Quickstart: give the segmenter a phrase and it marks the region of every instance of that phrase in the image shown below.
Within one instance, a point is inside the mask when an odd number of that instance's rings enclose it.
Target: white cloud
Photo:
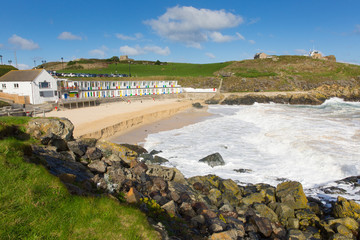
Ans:
[[[159,55],[168,56],[170,54],[170,50],[169,47],[162,48],[158,46],[147,46],[143,48],[145,52],[152,52]]]
[[[8,40],[8,42],[12,44],[21,49],[26,50],[31,50],[38,49],[39,47],[39,45],[31,40],[25,39],[15,34],[13,35]]]
[[[256,18],[250,18],[248,25],[251,25],[256,23],[260,21],[262,19],[258,17]]]
[[[223,29],[235,27],[244,22],[241,16],[230,13],[222,10],[199,9],[192,7],[181,7],[177,6],[172,8],[168,8],[166,12],[157,19],[146,20],[144,23],[150,25],[153,30],[159,35],[172,41],[181,42],[189,46],[200,48],[202,42],[208,41],[209,34],[214,36],[212,37],[219,40],[221,36],[214,37],[219,31]],[[224,40],[229,37],[227,37],[221,39]]]
[[[18,64],[18,69],[20,70],[24,70],[31,69],[31,67],[30,66],[26,64],[20,64],[22,63]]]
[[[63,40],[82,40],[82,37],[80,36],[75,35],[70,32],[62,32],[58,37],[58,39]]]
[[[135,56],[144,54],[144,53],[143,49],[138,46],[132,47],[131,47],[127,45],[120,47],[120,52],[126,55],[128,55]]]
[[[137,40],[142,38],[144,36],[140,33],[133,34],[135,35],[133,36],[129,36],[117,33],[118,34],[115,34],[118,39],[125,40]]]
[[[247,41],[251,44],[254,44],[257,43],[253,40],[249,40]]]
[[[150,52],[160,55],[162,55],[166,56],[170,54],[171,53],[169,47],[162,48],[158,46],[149,46],[141,47],[138,45],[134,46],[136,47],[131,47],[127,45],[120,47],[120,52],[124,54],[133,56],[142,55],[146,54]]]
[[[206,55],[206,56],[212,59],[215,59],[216,58],[214,54],[208,52],[204,54]]]
[[[106,55],[106,51],[107,53],[108,49],[107,47],[103,45],[104,46],[99,47],[101,48],[90,50],[89,53],[90,56],[104,58]]]

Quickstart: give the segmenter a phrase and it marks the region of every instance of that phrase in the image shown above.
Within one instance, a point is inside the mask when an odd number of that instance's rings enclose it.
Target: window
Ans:
[[[19,84],[18,83],[14,83],[14,87],[15,89],[19,88]]]
[[[54,95],[57,96],[57,91],[54,91]]]
[[[2,84],[2,88],[5,89],[6,89],[6,84]]]
[[[39,88],[50,88],[50,83],[45,81],[43,82],[39,82]]]
[[[41,97],[54,97],[54,91],[41,91],[39,92],[40,96]]]

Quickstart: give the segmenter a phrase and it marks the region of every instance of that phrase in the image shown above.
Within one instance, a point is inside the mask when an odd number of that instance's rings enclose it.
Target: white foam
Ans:
[[[159,155],[170,160],[168,165],[175,166],[188,177],[213,173],[225,178],[229,178],[245,183],[268,183],[275,186],[279,183],[279,178],[300,181],[308,192],[317,192],[312,189],[320,187],[349,176],[360,175],[360,132],[360,103],[349,103],[339,99],[330,99],[320,106],[298,106],[271,104],[256,104],[249,106],[209,106],[209,112],[216,114],[212,118],[183,128],[149,135],[146,140],[144,147],[149,150],[155,149],[164,151]],[[212,168],[204,163],[199,163],[198,159],[219,151],[227,165]],[[251,173],[237,173],[233,169],[252,169]]]

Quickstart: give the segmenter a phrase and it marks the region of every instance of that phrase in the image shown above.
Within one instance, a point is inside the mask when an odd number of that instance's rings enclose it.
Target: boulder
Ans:
[[[31,120],[30,120],[27,125],[27,133],[28,133],[37,139],[41,139],[41,137],[52,134],[55,138],[62,139],[66,141],[69,141],[73,139],[73,135],[74,127],[72,123],[68,119],[64,118],[36,118]]]
[[[358,230],[360,226],[359,221],[358,223],[355,219],[348,217],[344,217],[346,218],[341,218],[329,220],[328,224],[331,226],[336,224],[340,224],[345,226],[349,229],[353,231],[358,231]]]
[[[264,202],[265,199],[264,198],[262,194],[258,192],[254,193],[253,193],[245,197],[244,196],[241,200],[241,204],[242,203],[246,205],[250,205],[254,203],[260,203]]]
[[[278,185],[276,189],[276,197],[280,203],[285,203],[289,206],[294,209],[300,209],[305,208],[307,207],[307,203],[308,201],[303,190],[301,183],[293,181],[287,181],[289,182],[284,182]]]
[[[284,203],[278,203],[275,209],[275,213],[276,213],[280,222],[285,226],[287,226],[289,217],[290,218],[295,218],[294,210],[286,204]]]
[[[74,183],[76,179],[76,175],[68,173],[63,173],[58,176],[61,181],[65,183],[69,183],[72,184]]]
[[[259,231],[263,236],[267,238],[270,237],[270,236],[272,232],[272,228],[271,221],[267,218],[255,216],[254,216],[250,218],[250,222],[257,227]]]
[[[231,229],[223,232],[215,233],[213,233],[209,238],[209,240],[234,240],[238,239],[239,236],[238,231],[235,230],[235,229]]]
[[[186,181],[184,176],[183,175],[179,170],[175,168],[171,168],[157,165],[148,165],[148,168],[146,172],[149,176],[156,176],[161,177],[165,180],[168,181],[172,181],[184,184],[187,184],[187,181]]]
[[[305,236],[300,230],[296,229],[289,229],[288,234],[287,239],[292,240],[306,240],[306,237]]]
[[[270,208],[268,207],[264,204],[254,204],[254,209],[261,215],[259,216],[267,218],[272,222],[279,222],[278,217],[274,211]]]
[[[52,146],[56,147],[56,151],[61,152],[61,151],[65,151],[69,150],[66,141],[62,139],[52,138],[49,142],[48,144]]]
[[[87,146],[82,143],[82,142],[78,140],[76,141],[71,141],[67,142],[67,145],[70,150],[71,151],[75,153],[76,155],[80,156],[80,157],[85,155],[87,148]]]
[[[132,204],[136,204],[140,202],[140,197],[141,197],[139,192],[134,188],[133,187],[131,188],[130,189],[126,195],[126,197],[125,197],[127,202]]]
[[[178,214],[177,207],[176,203],[172,200],[167,203],[161,206],[161,208],[165,210],[169,215],[173,217],[177,215]]]
[[[225,165],[225,163],[222,157],[219,153],[216,153],[209,155],[204,158],[200,159],[199,162],[203,162],[208,164],[209,166],[213,167],[218,166]]]
[[[102,140],[101,140],[96,143],[96,147],[100,149],[103,153],[106,153],[105,156],[111,156],[109,155],[114,154],[116,155],[129,166],[130,166],[132,161],[137,159],[138,158],[140,154],[137,152],[132,149],[134,149],[140,152],[145,153],[136,148],[134,148],[130,147],[135,145],[121,144],[117,144],[109,142]]]
[[[334,205],[332,210],[335,217],[340,218],[349,217],[353,218],[357,220],[360,218],[360,206],[359,204],[352,200],[348,200],[340,196],[337,198],[337,202]]]
[[[100,160],[102,157],[103,156],[101,150],[96,147],[91,147],[87,149],[86,154],[87,158],[91,160]]]
[[[88,163],[88,168],[93,172],[101,173],[105,173],[106,171],[106,167],[107,167],[105,163],[104,162],[99,160],[94,160],[96,161],[92,161],[89,165]]]

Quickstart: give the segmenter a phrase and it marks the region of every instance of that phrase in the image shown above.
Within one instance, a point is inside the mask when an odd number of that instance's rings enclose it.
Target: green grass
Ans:
[[[231,62],[226,62],[224,63],[200,64],[176,63],[168,63],[164,65],[140,64],[130,64],[130,71],[132,76],[137,77],[162,76],[194,77],[203,77],[214,76],[215,72],[231,64]],[[97,69],[83,69],[79,70],[73,69],[68,69],[64,72],[82,73],[101,74],[111,74],[111,73],[115,74],[116,72],[120,74],[129,74],[129,64],[125,63],[119,63],[117,64],[110,64],[107,68]]]
[[[235,75],[239,77],[251,78],[266,77],[272,76],[276,76],[277,74],[273,72],[259,71],[255,69],[240,68],[239,71]]]
[[[10,65],[0,65],[0,77],[7,73],[8,72],[12,70],[18,70],[18,69]]]
[[[28,144],[35,142],[31,139],[23,140],[1,134],[3,136],[0,140],[0,183],[1,187],[0,196],[0,239],[159,239],[158,235],[149,225],[145,215],[133,207],[120,204],[116,201],[105,197],[83,197],[70,195],[58,178],[50,174],[42,165],[38,165],[24,161],[24,149],[28,149]],[[5,118],[0,118],[0,133],[13,124],[25,124],[29,118]]]

